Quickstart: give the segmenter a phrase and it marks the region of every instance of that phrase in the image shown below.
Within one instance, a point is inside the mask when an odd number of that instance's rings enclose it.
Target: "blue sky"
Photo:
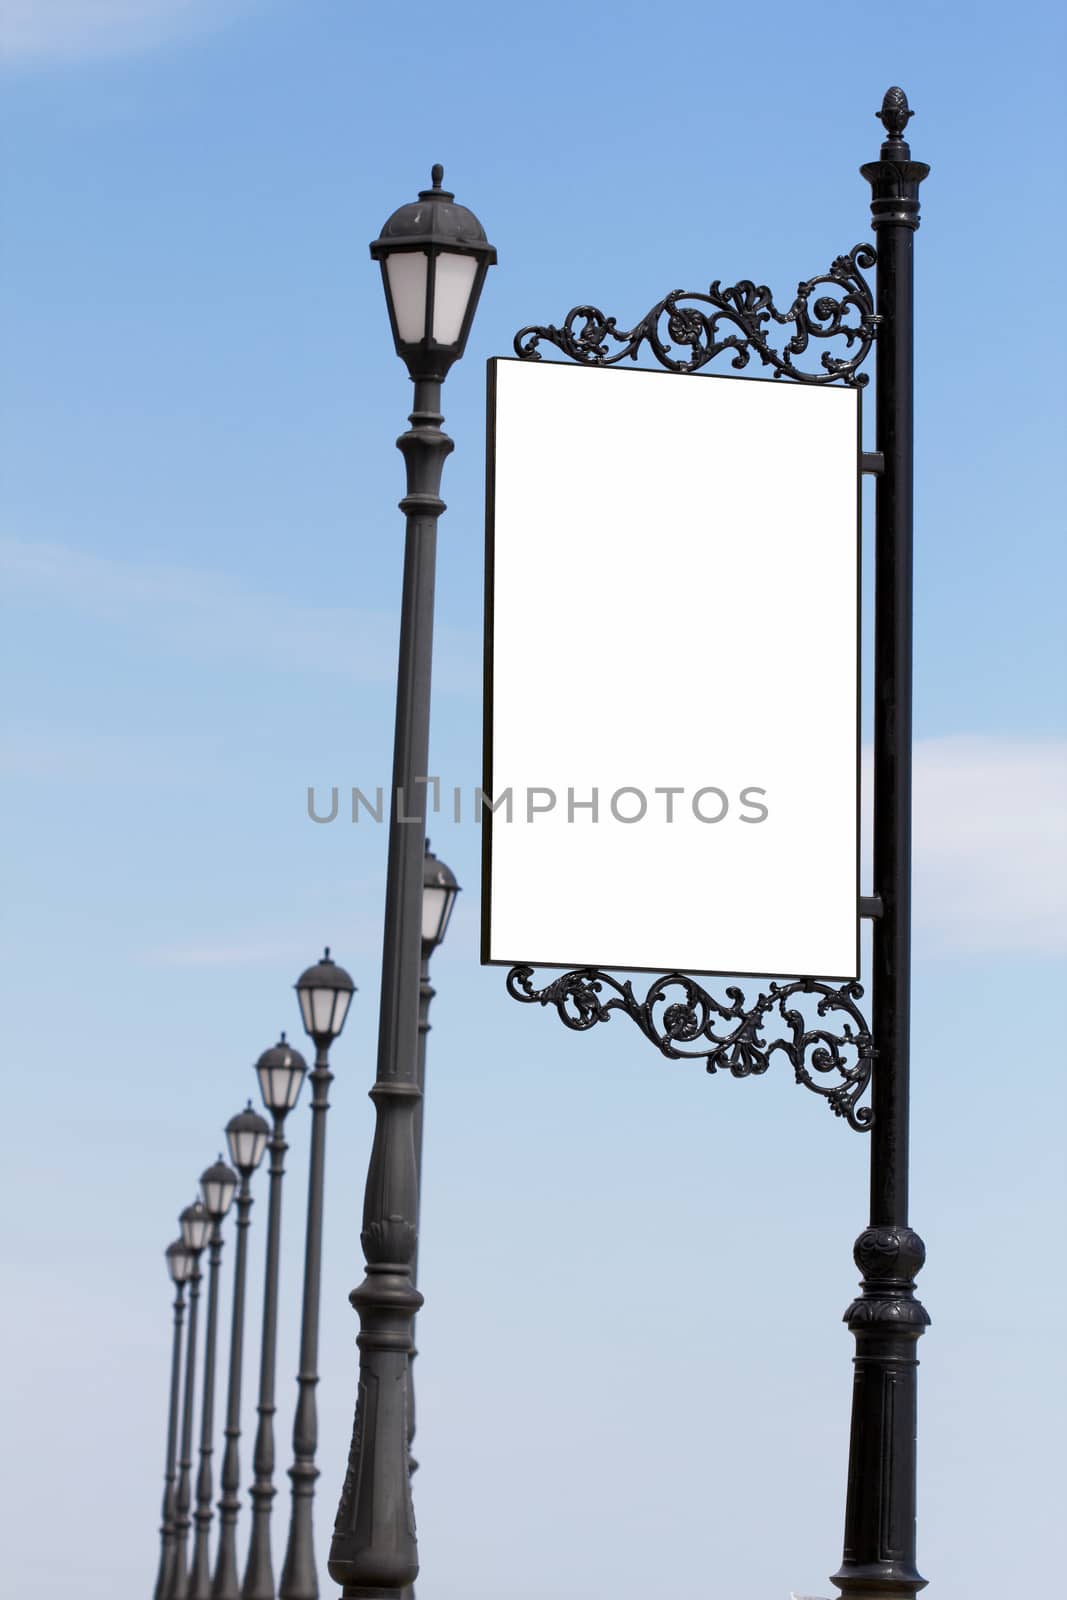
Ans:
[[[319,1548],[324,1558],[351,1427],[356,1321],[345,1296],[361,1275],[358,1222],[370,1135],[385,829],[308,823],[305,788],[388,782],[402,532],[397,437],[410,401],[365,245],[438,162],[499,249],[467,355],[445,386],[449,459],[440,545],[432,766],[447,784],[479,780],[484,359],[509,352],[514,330],[590,299],[628,323],[672,287],[756,277],[780,298],[869,233],[861,162],[877,155],[876,107],[890,82],[909,91],[913,152],[932,164],[917,241],[916,890],[913,1218],[930,1251],[920,1287],[934,1324],[921,1346],[919,1562],[940,1600],[983,1600],[1045,1586],[1060,1505],[1062,1394],[1051,1381],[1065,1306],[1048,1247],[1062,1209],[1062,1051],[1049,1001],[1063,977],[1065,857],[1062,446],[1062,23],[1050,5],[898,4],[892,18],[841,3],[671,12],[642,3],[370,7],[351,0],[5,0],[0,16],[6,230],[2,572],[5,660],[7,1195],[5,1270],[6,1457],[0,1518],[12,1594],[134,1600],[155,1577],[170,1303],[161,1254],[227,1119],[254,1090],[251,1061],[298,1014],[289,985],[328,941],[360,987],[335,1058],[323,1296]],[[826,1593],[839,1558],[852,1352],[839,1318],[854,1290],[851,1242],[864,1223],[866,1144],[779,1072],[741,1084],[658,1058],[622,1019],[582,1039],[505,998],[501,973],[477,966],[478,833],[440,820],[430,836],[466,889],[434,971],[418,1368],[420,1600],[635,1600],[672,1582],[716,1600]],[[291,1118],[279,1387],[276,1553],[284,1541],[306,1169],[307,1110]],[[256,1362],[245,1375],[247,1467]]]

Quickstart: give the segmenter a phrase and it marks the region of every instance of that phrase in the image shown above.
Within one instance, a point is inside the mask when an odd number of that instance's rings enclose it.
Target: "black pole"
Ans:
[[[265,1282],[257,1429],[253,1459],[254,1481],[251,1489],[252,1525],[248,1559],[242,1590],[242,1600],[276,1600],[270,1543],[270,1520],[273,1497],[274,1443],[273,1428],[281,1210],[284,1157],[287,1147],[283,1132],[285,1112],[273,1111],[273,1135],[270,1141],[270,1175]]]
[[[184,1281],[176,1285],[174,1313],[166,1456],[162,1510],[160,1565],[153,1594],[154,1600],[164,1600],[170,1573],[175,1535],[175,1516],[176,1456],[180,1393],[181,1365],[181,1333],[184,1317]]]
[[[312,1517],[315,1483],[319,1474],[314,1462],[317,1445],[317,1415],[316,1400],[323,1216],[323,1199],[328,1092],[332,1077],[328,1064],[328,1045],[317,1043],[315,1066],[310,1075],[312,1120],[308,1207],[298,1393],[293,1432],[294,1461],[289,1473],[292,1484],[292,1508],[288,1542],[279,1591],[280,1600],[317,1600],[318,1593]]]
[[[400,504],[406,523],[393,774],[393,801],[390,818],[377,1076],[371,1093],[377,1117],[365,1197],[362,1237],[367,1275],[350,1298],[360,1317],[360,1381],[354,1433],[330,1551],[329,1572],[347,1600],[374,1600],[402,1591],[418,1574],[418,1556],[408,1468],[408,1420],[413,1319],[423,1299],[413,1284],[419,1190],[413,1123],[421,1097],[418,1079],[418,1013],[426,791],[428,751],[437,517],[446,509],[439,496],[443,463],[454,444],[441,430],[440,379],[416,377],[410,430],[397,441],[407,466],[407,494]]]
[[[844,1551],[841,1567],[831,1580],[852,1600],[913,1596],[927,1584],[916,1568],[916,1343],[930,1319],[914,1293],[914,1280],[926,1257],[923,1242],[908,1225],[908,1105],[909,1091],[912,696],[913,389],[913,236],[919,224],[919,186],[930,168],[913,160],[903,134],[911,114],[903,90],[889,88],[879,115],[887,132],[880,159],[860,168],[872,187],[872,224],[878,237],[876,380],[877,449],[883,461],[876,487],[874,795],[874,891],[883,907],[873,926],[872,1021],[874,1044],[870,1225],[856,1242],[854,1257],[862,1275],[861,1294],[844,1315],[856,1341]]]
[[[221,1497],[219,1503],[219,1540],[211,1600],[239,1600],[240,1592],[236,1547],[236,1529],[240,1508],[239,1487],[240,1483],[239,1450],[244,1317],[247,1258],[247,1239],[252,1201],[250,1189],[251,1170],[241,1170],[241,1180],[236,1200],[236,1241],[225,1447],[221,1472]]]
[[[199,1462],[196,1496],[194,1554],[188,1592],[189,1600],[210,1600],[211,1588],[210,1549],[210,1527],[213,1515],[211,1501],[213,1489],[211,1461],[213,1450],[215,1366],[218,1312],[218,1284],[222,1247],[221,1218],[213,1219],[209,1246],[209,1271],[205,1337],[205,1353]]]
[[[165,1600],[188,1600],[188,1540],[191,1523],[191,1478],[198,1309],[201,1278],[200,1267],[200,1251],[195,1254],[195,1265],[190,1281],[189,1313],[178,1482],[175,1506],[175,1531],[169,1582]]]

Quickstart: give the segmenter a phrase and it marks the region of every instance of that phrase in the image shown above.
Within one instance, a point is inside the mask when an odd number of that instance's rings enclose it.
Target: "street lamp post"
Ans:
[[[200,1257],[211,1229],[211,1220],[201,1201],[197,1200],[180,1213],[181,1238],[192,1261],[186,1355],[178,1481],[175,1504],[174,1543],[165,1600],[188,1600],[188,1539],[190,1526],[192,1446],[199,1290],[201,1278]]]
[[[238,1446],[240,1431],[240,1408],[248,1231],[252,1201],[250,1190],[251,1177],[261,1162],[270,1133],[269,1124],[253,1110],[250,1100],[246,1110],[232,1117],[225,1128],[231,1161],[241,1177],[236,1199],[236,1241],[225,1446],[221,1474],[222,1494],[219,1503],[219,1539],[211,1600],[239,1600],[240,1593],[236,1549],[236,1528],[240,1507],[239,1492],[240,1476]]]
[[[220,1158],[201,1175],[200,1184],[205,1209],[211,1221],[209,1241],[209,1275],[205,1338],[205,1351],[199,1467],[196,1496],[194,1554],[189,1587],[189,1600],[211,1600],[210,1538],[212,1483],[211,1460],[213,1449],[215,1359],[217,1342],[218,1284],[222,1246],[222,1223],[230,1208],[238,1182],[237,1174],[224,1163]]]
[[[329,1084],[333,1081],[328,1062],[329,1045],[340,1035],[355,986],[347,972],[331,960],[328,947],[321,961],[305,971],[296,984],[305,1029],[316,1046],[315,1066],[310,1074],[312,1120],[305,1261],[297,1402],[293,1429],[292,1502],[289,1534],[279,1591],[280,1600],[317,1600],[318,1588],[314,1551],[312,1514],[315,1483],[319,1474],[314,1462],[317,1443],[317,1415],[316,1400],[326,1126]]]
[[[181,1335],[185,1305],[185,1285],[193,1273],[194,1261],[182,1239],[177,1239],[169,1245],[165,1253],[170,1278],[175,1286],[173,1333],[166,1454],[162,1514],[160,1563],[154,1591],[154,1600],[164,1600],[172,1561],[175,1533],[176,1454],[180,1396],[181,1364]]]
[[[348,1600],[400,1593],[417,1575],[418,1561],[408,1468],[408,1403],[413,1316],[422,1302],[412,1277],[417,1235],[418,1185],[413,1123],[418,1103],[418,1017],[436,537],[443,463],[453,443],[441,430],[440,389],[450,367],[463,353],[487,270],[497,257],[477,219],[442,188],[443,168],[434,166],[431,187],[391,216],[370,251],[381,267],[394,343],[415,385],[410,429],[397,442],[407,467],[407,492],[400,504],[406,523],[376,1082],[371,1092],[377,1121],[365,1193],[362,1240],[367,1269],[365,1280],[349,1297],[360,1317],[360,1380],[352,1443],[330,1551],[329,1572]]]
[[[305,1059],[287,1043],[283,1032],[277,1045],[264,1052],[255,1064],[264,1103],[272,1115],[273,1127],[270,1143],[270,1180],[257,1430],[253,1456],[252,1523],[249,1551],[242,1591],[243,1600],[276,1600],[270,1543],[270,1520],[273,1497],[274,1443],[273,1426],[282,1187],[285,1154],[284,1121],[297,1099],[306,1071]]]
[[[707,1059],[709,1073],[725,1068],[737,1078],[765,1072],[778,1052],[792,1062],[797,1082],[818,1093],[854,1129],[871,1133],[869,1224],[853,1246],[862,1286],[843,1318],[856,1340],[843,1561],[831,1580],[848,1600],[911,1600],[927,1584],[915,1565],[917,1344],[930,1320],[914,1289],[926,1248],[908,1221],[912,722],[913,496],[913,246],[927,164],[913,160],[904,134],[912,114],[903,89],[892,86],[877,113],[885,131],[879,159],[860,167],[871,188],[871,222],[879,244],[859,244],[824,273],[800,283],[792,306],[784,313],[749,279],[725,289],[717,278],[706,293],[674,290],[628,329],[590,304],[575,307],[561,325],[526,326],[514,338],[518,358],[539,361],[542,341],[588,366],[612,366],[647,347],[662,367],[695,373],[727,350],[740,368],[754,355],[791,382],[864,386],[867,377],[858,370],[872,349],[876,351],[876,451],[860,451],[860,472],[875,476],[873,894],[859,897],[858,915],[872,922],[871,1025],[855,1005],[863,991],[855,981],[838,988],[811,975],[772,985],[751,1005],[731,986],[726,1005],[688,975],[675,971],[654,979],[643,998],[611,974],[590,965],[564,973],[538,989],[530,965],[512,967],[507,990],[520,1003],[554,1007],[565,1025],[582,1032],[622,1011],[670,1058]],[[797,361],[813,340],[845,337],[845,356],[822,355],[821,369]],[[783,350],[770,335],[776,323],[796,330]],[[877,288],[873,298],[862,271],[877,263]],[[785,1028],[776,1039],[764,1031],[777,1019]],[[872,1105],[858,1103],[870,1085]]]
[[[417,1103],[413,1124],[418,1192],[421,1210],[423,1113],[425,1091],[426,1039],[430,1029],[429,1010],[435,991],[430,983],[429,964],[433,952],[443,941],[460,886],[450,868],[433,853],[427,839],[424,854],[417,1067],[420,1097]],[[409,1454],[415,1431],[414,1391],[412,1386],[409,1408]],[[418,1241],[417,1237],[412,1263],[412,1282],[417,1285]],[[417,1463],[409,1458],[409,1473],[416,1471]],[[417,1352],[413,1347],[411,1359],[415,1359]]]

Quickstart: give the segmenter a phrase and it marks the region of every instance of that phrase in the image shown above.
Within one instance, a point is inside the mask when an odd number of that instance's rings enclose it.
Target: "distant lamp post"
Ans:
[[[213,1448],[215,1362],[217,1341],[218,1283],[222,1246],[221,1225],[231,1206],[238,1182],[238,1175],[223,1162],[220,1156],[217,1162],[205,1170],[200,1179],[204,1207],[211,1221],[209,1240],[209,1269],[199,1466],[196,1495],[194,1553],[189,1588],[189,1600],[211,1600],[210,1540],[212,1481],[211,1459]]]
[[[200,1255],[207,1242],[212,1222],[201,1201],[197,1200],[182,1211],[179,1218],[182,1242],[192,1261],[192,1269],[189,1276],[190,1292],[178,1481],[175,1505],[175,1530],[172,1556],[165,1600],[188,1600],[188,1539],[190,1527],[193,1412],[195,1381],[198,1308],[200,1281]]]
[[[433,853],[427,839],[425,847],[423,875],[422,932],[418,1026],[418,1080],[420,1091],[413,1124],[418,1190],[421,1201],[422,1173],[422,1140],[426,1061],[426,1038],[429,1031],[429,1008],[435,993],[429,979],[429,961],[435,949],[443,942],[460,887],[451,869]],[[409,1399],[409,1475],[418,1468],[411,1453],[415,1432],[414,1384]],[[412,1261],[412,1282],[417,1285],[418,1239]],[[402,1593],[408,1600],[412,1600],[414,1590],[409,1584]],[[412,1363],[419,1352],[413,1346],[411,1356]]]
[[[283,1131],[286,1116],[295,1104],[307,1069],[305,1059],[289,1045],[283,1032],[277,1044],[260,1055],[255,1067],[265,1105],[272,1115],[273,1129],[270,1141],[270,1180],[258,1412],[259,1417],[253,1457],[252,1524],[249,1552],[242,1590],[243,1600],[276,1600],[270,1541],[270,1522],[273,1497],[274,1439],[273,1427],[282,1185],[286,1144]]]
[[[406,524],[385,913],[377,1072],[371,1095],[376,1109],[376,1127],[365,1195],[362,1240],[367,1265],[366,1279],[350,1296],[361,1322],[359,1399],[348,1468],[331,1543],[329,1572],[349,1600],[401,1591],[417,1577],[418,1559],[408,1468],[408,1419],[413,1318],[422,1300],[411,1279],[417,1241],[418,1189],[413,1123],[420,1096],[418,1077],[418,996],[422,948],[423,884],[436,538],[442,468],[453,442],[441,431],[441,385],[452,365],[463,354],[486,274],[497,256],[477,218],[442,187],[443,168],[433,167],[432,187],[391,215],[370,252],[380,264],[394,343],[415,385],[410,429],[397,442],[408,468],[406,494],[400,503]]]
[[[238,1445],[240,1433],[240,1409],[248,1229],[252,1199],[250,1191],[251,1177],[261,1162],[270,1134],[269,1124],[253,1110],[250,1100],[246,1109],[229,1120],[225,1130],[231,1160],[241,1177],[236,1197],[236,1239],[227,1412],[225,1432],[226,1443],[221,1472],[221,1498],[219,1502],[219,1540],[211,1600],[239,1600],[240,1592],[236,1547],[236,1528],[240,1506],[240,1475]]]
[[[165,1474],[162,1513],[160,1565],[154,1592],[154,1600],[164,1600],[171,1568],[175,1535],[176,1452],[180,1397],[181,1363],[181,1335],[185,1304],[185,1285],[194,1272],[194,1259],[180,1238],[167,1247],[165,1254],[169,1275],[175,1287],[173,1335],[168,1415]]]
[[[328,1063],[329,1045],[341,1033],[355,987],[350,975],[331,959],[328,946],[321,961],[305,971],[295,985],[305,1029],[316,1046],[315,1065],[310,1075],[312,1124],[298,1393],[293,1429],[292,1502],[289,1535],[279,1591],[280,1600],[317,1600],[318,1588],[314,1550],[312,1512],[316,1479],[317,1417],[316,1400],[325,1152],[328,1091],[332,1078]]]

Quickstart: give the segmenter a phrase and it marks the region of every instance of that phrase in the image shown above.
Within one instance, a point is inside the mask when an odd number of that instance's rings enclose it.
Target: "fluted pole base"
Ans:
[[[915,1566],[917,1342],[931,1319],[915,1296],[914,1279],[925,1259],[925,1248],[919,1236],[907,1226],[869,1227],[858,1239],[853,1253],[863,1276],[861,1295],[850,1306],[844,1316],[856,1343],[844,1550],[841,1567],[831,1580],[848,1600],[911,1600],[927,1583]]]
[[[275,1491],[272,1487],[266,1490],[253,1487],[251,1492],[253,1507],[248,1562],[241,1592],[242,1600],[275,1600],[275,1586],[271,1554],[270,1535],[271,1506]]]
[[[279,1590],[279,1600],[318,1600],[319,1591],[315,1566],[313,1534],[313,1504],[315,1483],[320,1474],[312,1462],[297,1460],[289,1470],[293,1494],[290,1533]]]
[[[240,1600],[240,1582],[237,1560],[237,1524],[240,1504],[236,1500],[231,1504],[224,1499],[219,1506],[220,1517],[219,1538],[215,1573],[211,1593],[211,1600]]]

